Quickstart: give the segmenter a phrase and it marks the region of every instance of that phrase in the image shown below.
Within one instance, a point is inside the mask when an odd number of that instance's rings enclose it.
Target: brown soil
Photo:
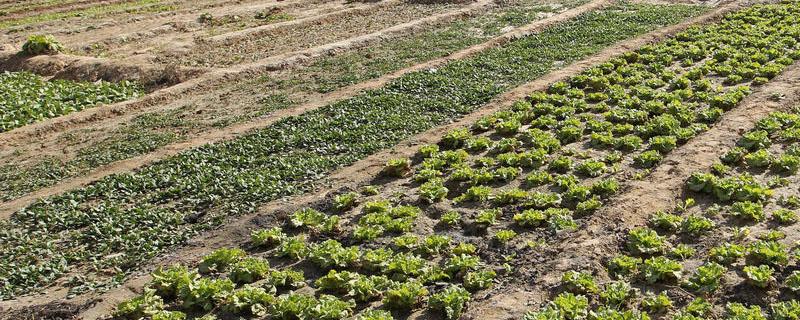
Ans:
[[[467,126],[483,116],[504,108],[533,90],[544,90],[547,84],[576,74],[586,67],[608,59],[621,53],[675,33],[695,23],[713,21],[724,13],[739,7],[738,3],[725,6],[713,12],[673,27],[651,33],[633,40],[618,44],[582,61],[558,71],[553,72],[530,84],[507,93],[470,115],[454,123],[432,129],[409,139],[394,148],[381,152],[335,172],[321,184],[329,187],[320,187],[317,192],[271,202],[261,207],[257,213],[228,219],[220,229],[204,233],[172,252],[163,255],[142,269],[143,274],[159,266],[180,262],[189,263],[198,261],[203,255],[217,248],[242,245],[248,241],[250,230],[274,224],[276,214],[296,208],[323,201],[335,192],[368,183],[379,173],[387,159],[401,157],[411,157],[421,144],[436,143],[443,133],[454,128]],[[488,296],[480,297],[472,305],[469,318],[478,318],[502,319],[514,310],[513,318],[518,318],[521,312],[528,309],[521,301],[533,299],[538,302],[548,297],[541,290],[544,286],[531,287],[524,279],[531,279],[526,276],[515,276],[514,286],[502,285],[490,291]],[[795,78],[799,68],[795,65],[725,116],[719,126],[696,138],[672,153],[665,161],[664,165],[679,161],[686,161],[686,154],[694,154],[698,145],[710,139],[725,138],[714,133],[730,126],[727,122],[750,112],[749,106],[759,104],[768,91],[787,86],[786,79]],[[147,274],[133,277],[121,287],[113,289],[100,297],[98,303],[79,315],[85,319],[95,319],[109,313],[116,304],[135,295],[150,278]],[[557,254],[575,246],[575,241],[566,241],[553,246],[543,258],[547,258],[540,264],[532,264],[525,272],[544,271],[577,262]],[[588,224],[589,229],[575,233],[575,239],[590,239],[578,247],[589,246],[599,226],[613,222],[604,220],[602,214],[595,214]],[[14,302],[15,307],[37,305],[58,299],[59,294],[48,294],[37,297],[25,297]],[[628,202],[629,207],[640,199],[626,195],[634,189],[630,186],[617,202]],[[671,175],[659,167],[647,181]],[[591,263],[592,254],[582,250],[584,263]],[[71,300],[77,303],[88,300],[91,296],[84,296]],[[617,212],[607,208],[602,212]]]
[[[63,54],[53,55],[27,56],[14,53],[0,53],[0,70],[9,71],[29,71],[37,74],[55,79],[64,79],[78,81],[93,81],[102,80],[116,82],[127,80],[135,81],[141,84],[150,92],[160,88],[171,86],[198,76],[207,71],[199,68],[169,67],[116,62],[106,59],[83,57]]]

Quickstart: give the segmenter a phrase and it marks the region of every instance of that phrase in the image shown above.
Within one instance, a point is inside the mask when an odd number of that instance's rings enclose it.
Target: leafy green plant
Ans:
[[[467,290],[472,291],[476,291],[484,289],[490,287],[492,283],[496,276],[496,272],[492,270],[480,270],[476,271],[470,271],[465,274],[463,280],[464,286]]]
[[[448,188],[443,185],[443,180],[439,178],[434,178],[422,184],[419,188],[420,196],[423,200],[431,203],[436,202],[442,199],[446,196],[448,192]]]
[[[788,301],[782,301],[771,305],[771,313],[772,319],[777,320],[785,320],[796,319],[800,317],[800,304],[795,300],[790,300]]]
[[[603,289],[599,294],[601,299],[606,303],[614,307],[618,307],[623,305],[631,298],[635,295],[635,291],[628,282],[622,281],[615,281],[606,284]]]
[[[248,283],[252,283],[265,278],[270,275],[271,270],[268,261],[262,258],[252,257],[246,257],[232,264],[230,268],[229,277],[232,281],[239,284]]]
[[[268,247],[276,245],[280,243],[286,236],[283,231],[280,227],[274,227],[270,229],[255,230],[251,232],[251,241],[255,246],[260,247]]]
[[[453,227],[460,225],[462,220],[461,214],[457,211],[449,211],[445,213],[440,217],[440,221],[445,225]]]
[[[780,208],[773,211],[771,215],[773,219],[782,224],[787,225],[797,223],[798,219],[796,212],[784,208]]]
[[[264,289],[259,287],[255,287],[247,285],[233,292],[225,303],[224,308],[229,311],[235,314],[256,316],[261,317],[267,315],[269,311],[269,307],[275,303],[276,299],[273,295],[269,293]]]
[[[754,285],[761,288],[765,288],[771,283],[775,281],[775,279],[773,276],[774,271],[771,267],[767,265],[751,266],[748,265],[743,268],[747,280]]]
[[[277,249],[277,255],[283,257],[287,257],[298,260],[305,258],[308,254],[309,250],[306,240],[304,236],[286,237],[279,245]]]
[[[333,205],[334,209],[342,211],[347,210],[353,207],[357,203],[358,197],[358,193],[354,192],[349,192],[347,193],[341,194],[334,197],[333,201]]]
[[[694,215],[689,215],[682,220],[681,227],[681,232],[693,235],[698,235],[705,232],[713,230],[715,226],[712,220],[708,218],[700,216]]]
[[[745,201],[740,202],[736,202],[731,206],[730,213],[732,216],[754,221],[762,221],[765,219],[765,215],[762,204],[755,202]]]
[[[151,273],[152,280],[149,286],[154,289],[159,296],[166,298],[173,298],[182,290],[188,287],[193,281],[197,280],[200,276],[197,272],[189,270],[186,266],[179,265],[175,265],[165,269],[160,267]]]
[[[566,272],[562,275],[561,281],[563,285],[565,285],[568,290],[577,294],[590,294],[597,293],[599,290],[594,278],[591,274],[583,272],[579,272],[571,270]]]
[[[336,240],[330,239],[318,244],[312,246],[310,251],[308,257],[313,263],[321,268],[326,269],[334,267],[345,268],[355,264],[359,257],[360,253],[357,246],[345,247]]]
[[[429,306],[431,309],[439,311],[443,313],[446,319],[459,319],[461,316],[471,296],[469,292],[463,288],[458,286],[449,286],[440,292],[433,294],[429,300]]]
[[[429,292],[422,284],[416,281],[409,281],[401,283],[396,286],[387,290],[384,295],[383,304],[388,308],[393,310],[404,311],[410,310],[420,302]]]
[[[392,320],[394,319],[391,314],[390,312],[383,310],[369,310],[364,312],[355,319],[360,320]]]
[[[709,262],[697,268],[696,272],[684,283],[690,289],[702,292],[715,292],[720,287],[722,278],[727,270],[724,266],[713,262]]]
[[[183,306],[188,309],[196,309],[208,311],[225,302],[233,292],[235,284],[229,279],[218,279],[200,278],[189,285],[187,289],[181,291],[180,298],[183,302]]]
[[[636,228],[629,231],[628,236],[628,241],[627,246],[630,251],[635,254],[655,254],[663,251],[665,246],[665,240],[654,231],[648,228]]]
[[[553,304],[564,318],[572,320],[583,319],[588,313],[588,300],[585,296],[579,295],[575,295],[571,293],[561,293],[553,299]]]
[[[499,209],[490,209],[486,210],[479,211],[474,220],[474,225],[479,228],[485,229],[492,225],[494,225],[497,223],[497,219],[501,212]]]
[[[401,177],[407,175],[411,170],[411,161],[406,158],[400,158],[396,159],[392,159],[388,160],[383,170],[383,173],[388,176],[395,177]]]
[[[768,264],[775,266],[782,266],[787,264],[789,259],[786,247],[781,243],[774,241],[766,241],[762,240],[754,242],[747,248],[748,256],[755,261]]]
[[[641,302],[641,307],[646,310],[653,313],[662,313],[671,308],[673,304],[671,299],[663,292],[657,295],[652,293],[653,292],[648,292],[643,298]]]
[[[642,268],[642,273],[647,282],[651,283],[680,279],[683,271],[683,266],[678,262],[659,255],[658,257],[649,258],[644,261]]]
[[[620,255],[613,258],[609,260],[608,265],[609,274],[610,273],[618,277],[624,277],[629,276],[634,274],[639,270],[639,266],[642,262],[641,258],[633,257],[624,255]]]
[[[121,317],[127,319],[140,319],[148,316],[152,316],[164,308],[164,303],[160,296],[156,295],[155,290],[149,289],[145,289],[144,294],[118,304],[114,313],[115,317]]]
[[[726,319],[739,320],[765,320],[767,319],[764,315],[761,308],[759,306],[755,306],[746,307],[739,303],[728,303],[726,306]]]
[[[516,232],[512,230],[500,230],[496,232],[494,237],[496,241],[497,241],[502,244],[506,244],[507,243],[517,236]]]
[[[744,256],[746,251],[744,247],[741,245],[733,243],[725,243],[717,247],[712,248],[709,252],[709,257],[713,260],[723,264],[731,264],[740,258]]]
[[[227,267],[243,258],[247,255],[243,250],[236,248],[221,248],[204,257],[198,268],[201,273],[218,272],[226,271]]]
[[[31,35],[23,45],[21,53],[28,55],[53,54],[60,53],[64,48],[62,44],[56,40],[54,36],[50,35]]]

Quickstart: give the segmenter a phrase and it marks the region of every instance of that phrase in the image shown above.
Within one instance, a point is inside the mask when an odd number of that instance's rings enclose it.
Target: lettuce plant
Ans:
[[[428,304],[431,309],[438,311],[444,314],[444,318],[450,320],[459,319],[466,308],[466,306],[471,296],[469,292],[463,288],[459,286],[452,285],[439,292],[431,295]]]

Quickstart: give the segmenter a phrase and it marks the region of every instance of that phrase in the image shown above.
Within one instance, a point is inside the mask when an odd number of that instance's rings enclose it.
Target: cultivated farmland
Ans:
[[[0,0],[0,24],[5,45],[0,52],[0,262],[0,319],[796,319],[800,317],[797,218],[800,159],[800,5],[795,0],[699,2],[594,0],[352,1],[283,0],[131,1],[39,0],[24,4]]]

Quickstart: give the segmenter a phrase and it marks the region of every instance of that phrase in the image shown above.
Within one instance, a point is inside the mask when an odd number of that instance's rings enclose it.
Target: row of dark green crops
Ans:
[[[143,91],[140,86],[132,82],[125,81],[118,83],[113,83],[101,81],[95,83],[60,80],[47,81],[40,76],[27,72],[5,72],[0,75],[0,132],[6,131],[45,119],[56,117],[99,105],[127,100],[141,95]]]
[[[468,307],[473,295],[504,279],[524,277],[515,273],[519,257],[534,254],[538,244],[580,228],[584,218],[592,215],[632,178],[644,175],[672,150],[702,132],[745,97],[751,90],[747,85],[763,85],[800,57],[797,8],[791,5],[760,6],[727,15],[723,22],[705,27],[692,28],[658,44],[646,46],[590,68],[500,112],[482,118],[469,127],[446,132],[438,144],[421,146],[415,159],[393,159],[387,162],[380,185],[363,186],[360,190],[341,193],[277,219],[279,226],[253,231],[251,242],[240,249],[220,249],[205,257],[199,265],[170,267],[156,271],[144,294],[118,306],[117,318],[148,316],[179,319],[187,315],[201,317],[257,317],[327,319],[393,319],[426,312],[448,319],[458,319]],[[633,284],[613,281],[601,290],[588,273],[576,271],[565,274],[565,288],[579,288],[556,299],[553,305],[527,316],[534,319],[646,319],[642,312],[626,314],[604,306],[592,314],[585,305],[588,294],[609,305],[626,302]],[[792,175],[800,168],[796,152],[767,154],[768,133],[794,141],[800,138],[796,116],[779,114],[758,124],[767,131],[748,134],[741,144],[746,147],[725,158],[733,164],[744,162]],[[704,190],[707,183],[722,186],[719,193],[749,201],[763,199],[770,191],[738,175],[722,179],[696,174],[694,189]],[[689,256],[691,247],[667,248],[658,234],[644,228],[631,232],[633,254],[646,257],[656,252]],[[682,235],[691,239],[710,230],[714,223],[705,217],[672,215],[657,221],[665,221]],[[634,281],[666,278],[676,273],[672,260],[646,259]],[[686,288],[703,288],[707,277],[703,274],[690,278]],[[762,255],[776,245],[764,242],[751,245]],[[630,256],[619,261],[639,261]],[[720,164],[719,172],[730,171]],[[779,213],[791,220],[793,214]],[[733,206],[753,207],[745,203]]]
[[[679,204],[671,210],[653,212],[648,225],[632,228],[619,244],[624,250],[615,256],[605,257],[606,268],[594,276],[590,270],[572,270],[563,275],[564,292],[556,292],[552,300],[538,310],[528,314],[524,319],[605,319],[661,317],[665,319],[721,319],[784,320],[800,318],[800,272],[798,268],[797,238],[800,203],[798,170],[800,166],[800,114],[794,113],[775,113],[759,121],[755,129],[742,135],[736,147],[730,150],[705,172],[694,173],[686,182],[688,196],[676,199]],[[613,280],[603,283],[595,279],[605,276]]]
[[[424,130],[446,123],[474,110],[506,90],[535,78],[560,65],[580,59],[618,41],[683,20],[703,10],[699,7],[682,5],[670,6],[635,4],[621,4],[587,13],[533,35],[481,53],[471,58],[452,62],[437,69],[408,74],[385,86],[298,116],[290,117],[234,140],[202,147],[146,167],[134,173],[111,176],[90,186],[41,201],[19,212],[0,224],[0,279],[3,299],[35,291],[73,272],[67,283],[77,292],[119,280],[143,262],[167,248],[183,242],[198,231],[221,223],[225,217],[254,211],[262,203],[287,195],[309,191],[315,182],[332,170],[352,163]]]

